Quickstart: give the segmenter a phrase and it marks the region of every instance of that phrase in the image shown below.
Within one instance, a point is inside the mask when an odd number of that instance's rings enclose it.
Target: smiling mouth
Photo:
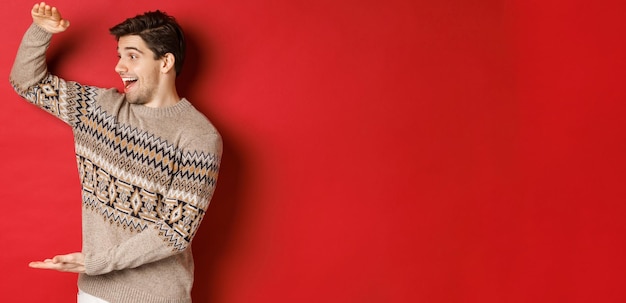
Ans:
[[[136,78],[127,77],[123,77],[122,80],[124,84],[124,90],[127,91],[136,83],[138,79]]]

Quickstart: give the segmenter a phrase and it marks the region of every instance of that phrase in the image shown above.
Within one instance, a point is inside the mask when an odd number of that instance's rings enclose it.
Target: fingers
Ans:
[[[41,262],[33,262],[29,263],[29,267],[37,269],[41,269],[54,270],[62,272],[66,272],[81,273],[85,271],[85,267],[81,264],[71,263],[58,263],[51,261],[45,261]]]
[[[56,256],[51,259],[47,259],[43,261],[38,261],[29,263],[29,267],[39,269],[44,269],[55,270],[64,272],[68,272],[81,273],[85,272],[84,259],[84,255],[81,253],[72,253],[65,255],[60,255]]]
[[[45,2],[41,2],[34,5],[32,10],[31,13],[43,17],[47,17],[51,18],[55,20],[61,20],[62,18],[57,8],[49,5],[45,4]]]
[[[62,18],[56,7],[52,7],[50,11],[51,17],[55,20],[59,20],[60,22],[60,26],[64,27],[65,28],[69,27],[69,25],[70,25],[68,20]],[[46,14],[48,14],[48,12],[46,9]]]
[[[79,255],[81,253],[73,253],[65,255],[60,255],[53,257],[52,261],[56,263],[82,263],[82,261]]]
[[[60,18],[60,13],[59,13],[57,8],[56,7],[52,7],[44,2],[40,2],[42,3],[38,3],[33,6],[32,13],[40,16],[51,17],[58,17],[59,20]]]
[[[33,15],[35,15],[39,14],[39,12],[40,4],[38,3],[34,5],[31,11],[32,16]]]
[[[51,269],[58,266],[58,264],[54,263],[52,260],[48,259],[44,261],[39,261],[31,262],[29,263],[29,267],[33,268],[44,269]]]
[[[34,22],[45,30],[51,33],[59,33],[64,31],[68,28],[70,24],[68,20],[63,19],[58,9],[55,7],[48,5],[44,2],[41,2],[34,5],[31,11],[31,13]]]
[[[42,3],[37,3],[33,6],[32,13],[35,14],[42,16],[46,15],[46,6],[49,13],[50,12],[51,15],[52,8],[48,5],[45,4],[45,2],[40,2]]]

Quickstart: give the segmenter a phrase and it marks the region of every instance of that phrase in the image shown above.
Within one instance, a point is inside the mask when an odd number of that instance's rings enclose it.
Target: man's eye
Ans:
[[[133,59],[137,59],[137,56],[135,55],[130,55],[130,58]]]

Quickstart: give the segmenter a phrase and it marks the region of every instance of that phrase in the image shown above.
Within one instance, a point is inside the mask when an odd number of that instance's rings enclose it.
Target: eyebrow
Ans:
[[[135,47],[124,47],[124,50],[128,51],[129,50],[133,50],[139,52],[141,54],[145,54],[142,51]],[[119,47],[118,50],[119,52]]]

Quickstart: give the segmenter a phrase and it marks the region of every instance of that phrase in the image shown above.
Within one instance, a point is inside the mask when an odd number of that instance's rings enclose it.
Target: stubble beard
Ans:
[[[151,100],[152,94],[149,93],[144,91],[145,92],[139,92],[128,94],[126,94],[126,98],[129,103],[132,104],[142,105],[147,103]]]

